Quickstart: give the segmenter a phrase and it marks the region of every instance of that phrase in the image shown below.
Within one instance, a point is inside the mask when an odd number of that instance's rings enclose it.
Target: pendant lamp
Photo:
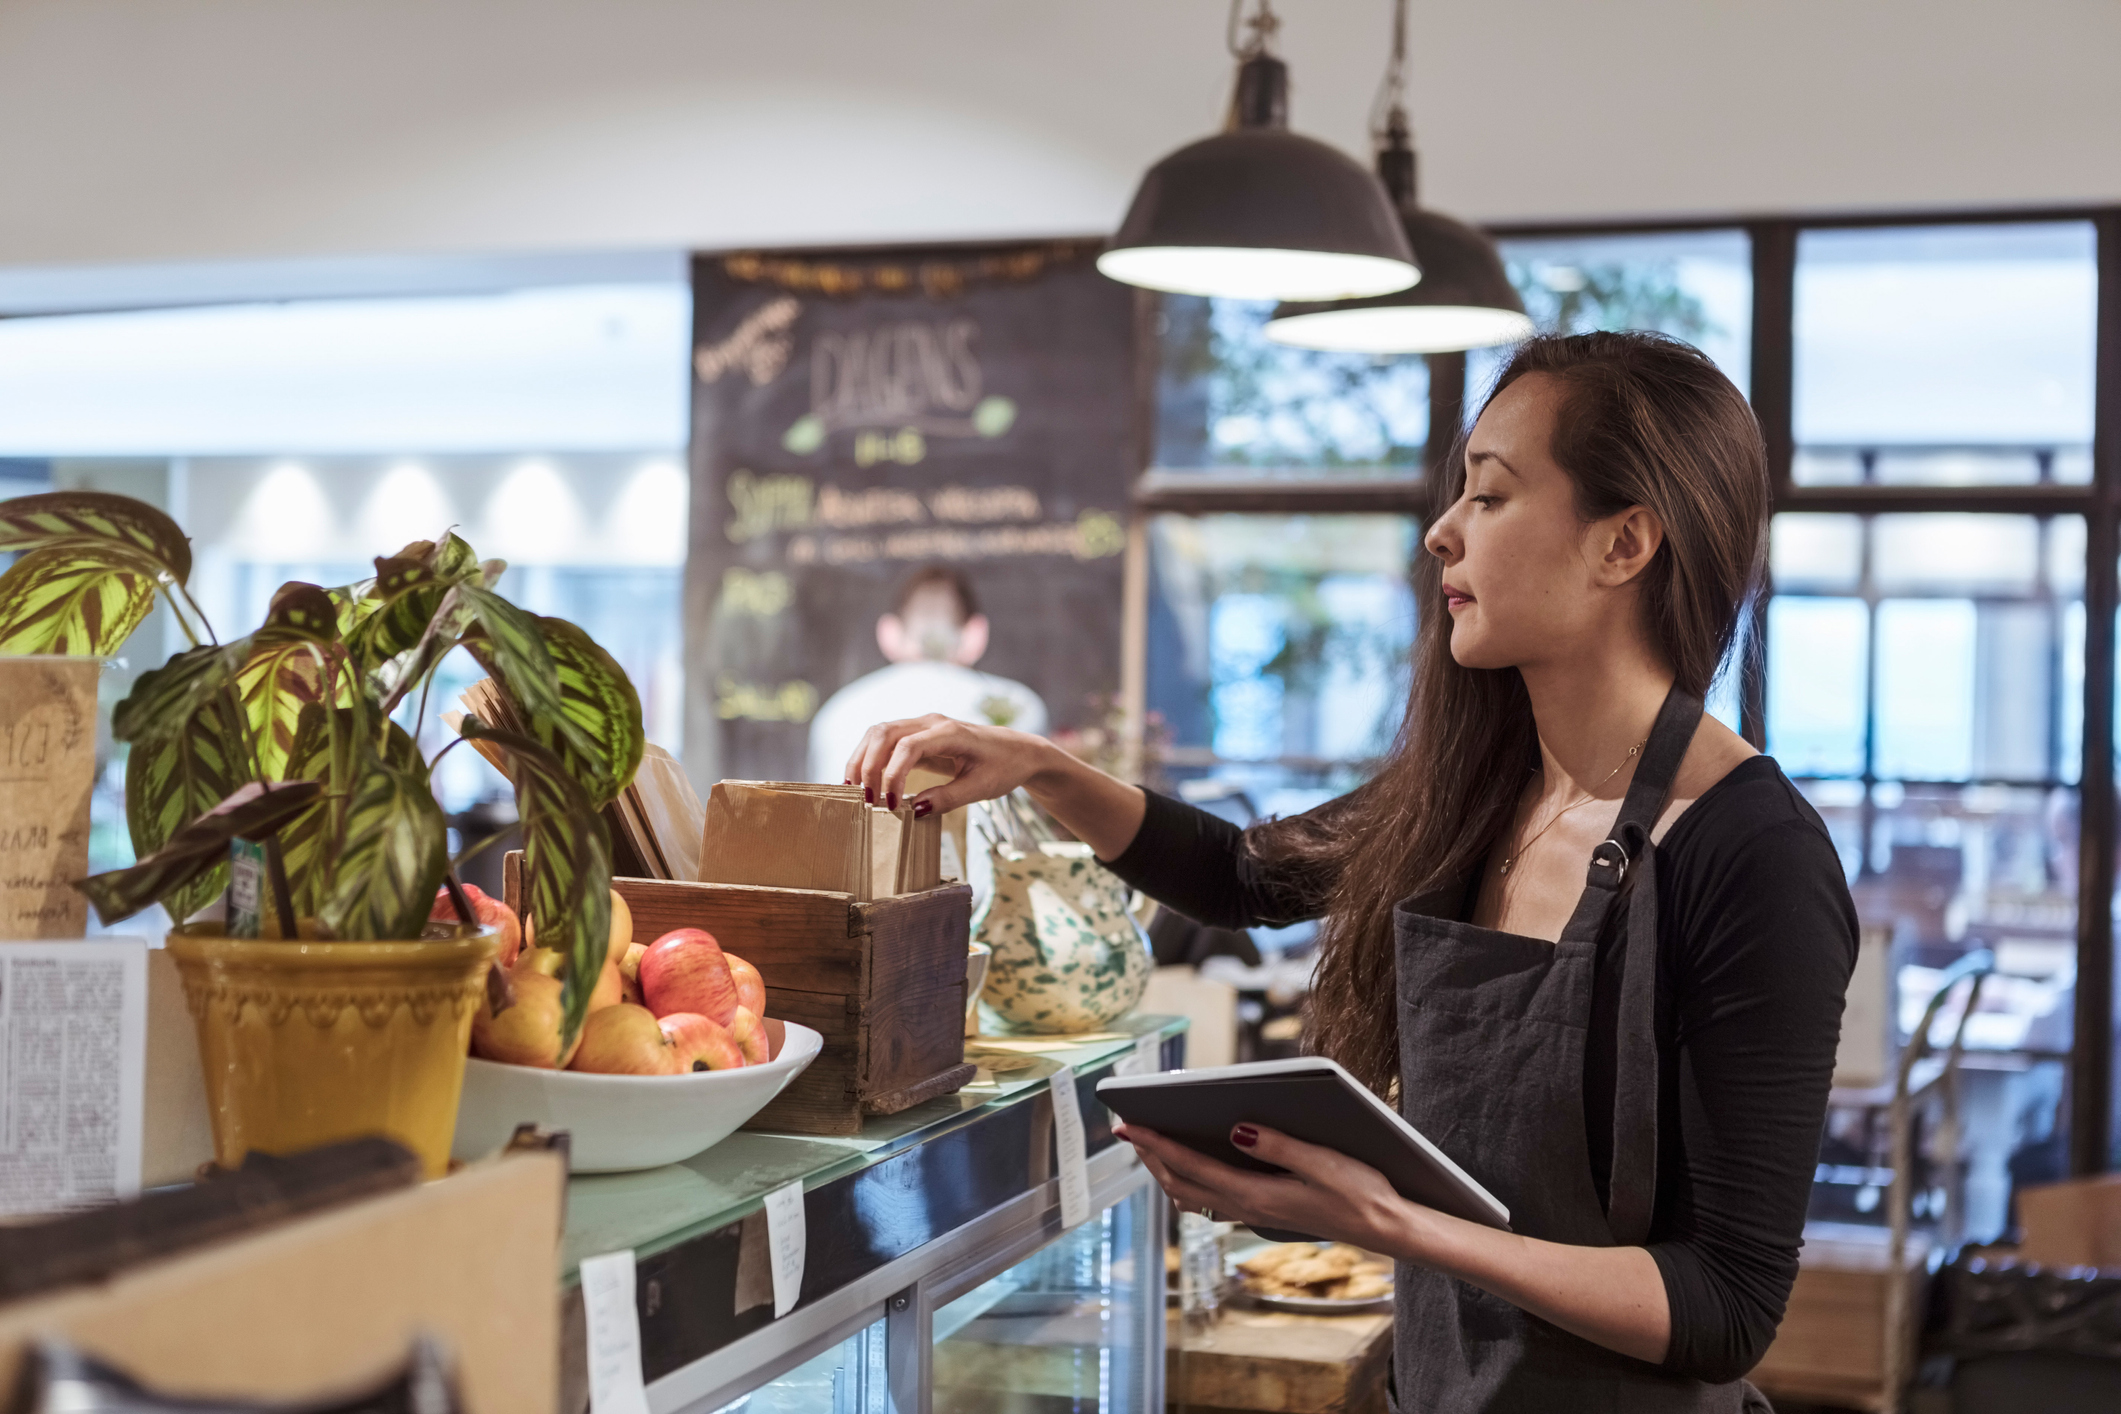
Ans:
[[[1418,286],[1369,298],[1281,304],[1265,331],[1274,342],[1312,349],[1385,354],[1440,353],[1510,343],[1528,336],[1535,330],[1491,240],[1474,228],[1440,213],[1421,208],[1416,201],[1416,164],[1404,104],[1406,0],[1398,0],[1392,57],[1378,101],[1386,116],[1376,131],[1379,176],[1394,203],[1423,276]]]
[[[1287,67],[1268,51],[1278,20],[1262,0],[1244,46],[1234,44],[1237,4],[1232,4],[1233,52],[1241,61],[1227,130],[1169,154],[1146,173],[1113,244],[1097,260],[1102,273],[1121,282],[1173,293],[1255,300],[1323,300],[1380,295],[1408,287],[1420,278],[1401,220],[1379,181],[1350,157],[1330,145],[1287,131],[1288,81]]]

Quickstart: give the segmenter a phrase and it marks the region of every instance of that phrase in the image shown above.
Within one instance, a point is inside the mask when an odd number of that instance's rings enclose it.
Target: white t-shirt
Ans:
[[[808,771],[813,782],[838,783],[843,778],[846,762],[868,728],[881,722],[935,713],[969,722],[1002,725],[1042,735],[1047,731],[1047,709],[1039,696],[1024,684],[950,663],[926,661],[888,665],[841,688],[815,713],[810,726]]]

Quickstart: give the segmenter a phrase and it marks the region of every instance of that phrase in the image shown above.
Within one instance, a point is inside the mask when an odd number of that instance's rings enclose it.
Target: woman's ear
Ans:
[[[876,625],[876,635],[879,648],[886,660],[895,663],[914,661],[919,657],[917,645],[910,644],[903,622],[896,613],[887,613],[880,616]]]
[[[1662,544],[1664,529],[1661,519],[1652,508],[1638,505],[1598,523],[1597,532],[1602,552],[1595,567],[1597,582],[1604,587],[1618,587],[1631,581],[1647,567]]]
[[[983,656],[990,643],[990,623],[984,614],[973,614],[961,627],[956,646],[949,659],[958,666],[971,667]]]

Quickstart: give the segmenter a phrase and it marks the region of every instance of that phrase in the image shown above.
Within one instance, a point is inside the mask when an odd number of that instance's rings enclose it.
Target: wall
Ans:
[[[0,266],[303,256],[875,241],[1110,230],[1145,164],[1217,123],[1229,80],[1218,0],[305,0],[0,0]],[[1496,0],[1448,5],[1415,6],[1414,105],[1427,196],[1439,207],[1488,220],[2103,201],[2121,198],[2121,106],[2111,98],[2121,12],[2110,0],[1724,0]],[[1359,150],[1388,22],[1385,0],[1283,0],[1298,127]]]

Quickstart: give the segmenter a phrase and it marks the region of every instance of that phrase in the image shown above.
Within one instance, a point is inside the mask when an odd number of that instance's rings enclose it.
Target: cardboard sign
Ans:
[[[78,938],[86,933],[87,899],[71,886],[87,874],[91,792],[95,775],[96,689],[101,660],[81,657],[22,656],[0,658],[0,936],[25,939]]]

